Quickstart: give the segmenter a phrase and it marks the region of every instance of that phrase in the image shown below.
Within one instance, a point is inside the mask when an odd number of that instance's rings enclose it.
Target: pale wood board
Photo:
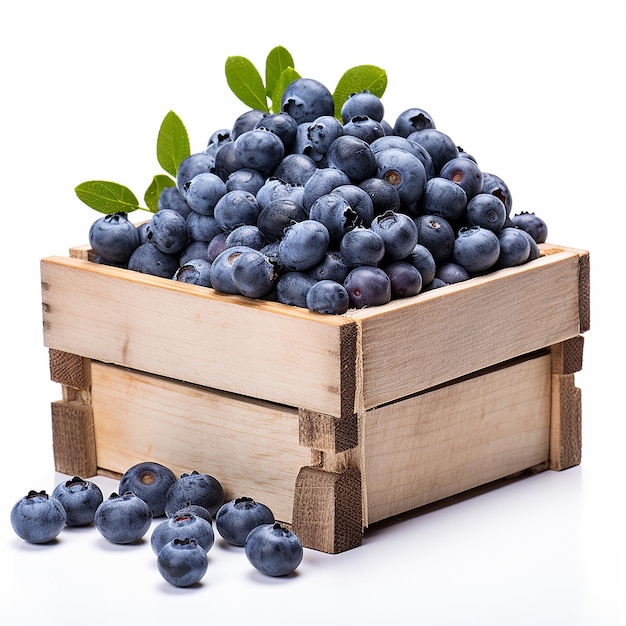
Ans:
[[[363,399],[365,410],[404,396],[557,343],[578,335],[580,310],[579,291],[579,255],[576,251],[564,250],[540,258],[523,266],[509,268],[420,295],[419,307],[403,306],[401,302],[352,313],[352,317],[360,321],[362,329],[363,363]]]
[[[408,399],[368,411],[363,418],[361,459],[366,496],[367,525],[372,523],[510,475],[547,461],[549,456],[551,408],[551,357],[543,355],[417,395]]]
[[[251,497],[271,507],[277,519],[287,523],[291,522],[295,482],[301,467],[310,463],[311,451],[298,445],[298,414],[293,409],[218,392],[94,361],[92,365],[92,401],[98,465],[101,469],[120,474],[136,463],[149,460],[161,462],[178,474],[195,470],[213,475],[223,484],[227,499],[243,496]]]
[[[317,314],[295,307],[241,297],[218,294],[214,290],[67,257],[51,257],[41,261],[44,344],[50,348],[214,388],[334,415],[353,408],[356,333],[345,333],[345,327],[355,326],[349,319],[337,316]],[[353,353],[346,363],[345,351]]]

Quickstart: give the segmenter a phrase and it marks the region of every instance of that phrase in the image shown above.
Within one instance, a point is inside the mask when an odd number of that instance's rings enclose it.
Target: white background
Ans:
[[[468,2],[390,3],[286,2],[82,2],[33,0],[2,4],[0,47],[2,175],[0,245],[4,285],[2,301],[2,406],[0,526],[2,583],[0,616],[28,624],[127,623],[132,615],[153,624],[192,619],[205,623],[255,619],[261,624],[370,623],[400,619],[431,625],[606,626],[623,623],[624,559],[624,209],[625,19],[618,2]],[[297,71],[333,87],[345,69],[367,62],[387,69],[386,118],[392,122],[405,109],[416,106],[431,112],[438,127],[477,158],[484,170],[501,175],[513,192],[515,212],[534,211],[549,224],[549,241],[590,250],[592,270],[592,329],[586,334],[584,368],[575,377],[583,392],[583,462],[578,468],[542,474],[369,529],[361,547],[336,556],[307,550],[297,576],[276,580],[257,575],[240,552],[216,542],[203,583],[195,589],[175,589],[160,578],[148,543],[129,547],[108,546],[94,528],[67,530],[52,546],[28,546],[12,532],[9,510],[29,489],[51,489],[65,477],[53,471],[49,403],[59,398],[60,388],[49,381],[47,354],[42,342],[39,260],[87,241],[88,227],[99,216],[76,199],[74,186],[97,177],[128,185],[141,198],[153,174],[160,173],[154,149],[159,123],[173,109],[188,127],[193,152],[203,149],[212,131],[229,126],[247,108],[228,90],[223,71],[226,56],[243,54],[262,69],[267,52],[278,44],[292,51]],[[97,478],[106,496],[116,488],[113,481]]]

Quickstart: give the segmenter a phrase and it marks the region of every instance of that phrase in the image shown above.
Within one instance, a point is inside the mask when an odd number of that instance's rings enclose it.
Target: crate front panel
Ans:
[[[148,460],[159,462],[169,467],[178,475],[196,470],[213,475],[223,484],[227,500],[244,495],[269,505],[278,520],[291,523],[295,482],[300,468],[311,463],[311,451],[298,444],[298,414],[294,409],[203,388],[198,386],[93,361],[92,366],[92,400],[98,468],[120,475],[134,464]]]
[[[314,314],[302,309],[264,301],[220,294],[213,290],[72,258],[51,257],[41,262],[44,340],[46,347],[191,383],[338,416],[354,408],[354,397],[356,333],[349,330],[356,326],[351,320],[337,316]]]
[[[367,522],[372,523],[510,475],[546,462],[549,458],[551,405],[551,357],[544,354],[531,358],[422,393],[366,412],[362,432],[362,469],[366,495]]]

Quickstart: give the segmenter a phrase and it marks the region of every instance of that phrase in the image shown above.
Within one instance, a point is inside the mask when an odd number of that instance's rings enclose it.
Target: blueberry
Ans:
[[[254,169],[260,172],[271,172],[281,161],[285,154],[285,148],[280,138],[272,132],[261,127],[242,133],[234,142],[234,153],[241,166]]]
[[[204,258],[193,258],[180,265],[173,277],[173,280],[188,284],[192,284],[204,287],[212,287],[210,277],[211,267],[212,263]]]
[[[304,191],[303,187],[286,182],[273,176],[266,179],[264,183],[257,193],[256,198],[258,206],[262,210],[269,204],[275,200],[284,199],[290,200],[299,205],[304,206],[303,201]]]
[[[215,165],[216,156],[202,152],[194,153],[182,160],[178,167],[176,178],[176,186],[184,199],[186,194],[185,188],[188,182],[197,175],[201,173],[211,172]]]
[[[483,181],[481,191],[483,193],[489,193],[496,196],[504,203],[508,216],[512,208],[512,196],[509,188],[502,178],[494,174],[487,172],[483,172]]]
[[[467,196],[468,202],[477,194],[481,192],[483,183],[483,175],[478,165],[472,160],[460,157],[455,157],[446,162],[442,167],[440,171],[440,176],[448,179],[454,182],[463,188]]]
[[[500,247],[498,236],[490,230],[477,226],[470,227],[462,227],[459,231],[454,244],[451,260],[465,269],[469,274],[473,274],[483,272],[489,269],[497,262],[500,252]]]
[[[305,271],[315,266],[324,256],[328,249],[331,237],[327,227],[319,221],[310,219],[299,222],[295,222],[285,229],[283,237],[279,244],[279,256],[281,264],[284,268],[294,271]]]
[[[225,143],[232,141],[231,130],[227,128],[223,128],[215,131],[210,135],[205,152],[209,154],[213,154]]]
[[[215,517],[216,528],[222,538],[229,544],[240,547],[244,546],[247,537],[251,530],[262,524],[273,524],[275,520],[273,513],[269,507],[249,497],[239,497],[221,505]]]
[[[303,189],[303,207],[308,213],[316,200],[321,196],[329,193],[337,187],[351,183],[350,179],[346,173],[339,169],[326,167],[318,169],[306,182]]]
[[[408,137],[412,133],[426,129],[435,129],[435,124],[431,115],[421,108],[413,107],[402,112],[397,118],[393,126],[394,134],[404,137]]]
[[[397,211],[401,211],[401,202],[399,193],[395,186],[388,182],[377,177],[372,177],[361,182],[358,186],[368,193],[372,201],[374,215],[380,214],[388,210]]]
[[[233,260],[231,274],[233,283],[238,290],[240,294],[252,298],[262,298],[268,295],[273,289],[278,278],[276,270],[274,266],[268,258],[259,250],[249,248],[240,254]]]
[[[537,243],[531,234],[524,230],[520,228],[519,230],[526,236],[529,241],[530,249],[528,260],[529,261],[535,260],[541,256],[541,252]]]
[[[391,284],[391,295],[392,299],[414,296],[420,293],[423,281],[421,274],[415,266],[405,261],[394,261],[385,266],[384,270],[390,278]]]
[[[50,542],[58,536],[66,525],[67,515],[62,503],[55,496],[50,496],[44,491],[39,492],[31,490],[28,494],[16,502],[11,510],[10,519],[13,529],[20,538],[29,543],[36,544],[41,544]]]
[[[391,282],[389,277],[380,267],[368,266],[360,266],[351,270],[344,282],[344,286],[349,296],[351,306],[355,308],[360,308],[385,304],[391,300]]]
[[[234,122],[230,132],[231,141],[233,142],[243,133],[253,129],[269,115],[265,112],[257,109],[251,109],[239,115]]]
[[[197,213],[204,215],[212,215],[215,206],[218,200],[228,191],[225,182],[213,172],[201,172],[185,183],[184,188],[185,199],[190,208]]]
[[[311,146],[319,155],[323,155],[327,153],[328,149],[334,140],[343,134],[343,127],[340,121],[332,115],[321,116],[312,121],[307,127],[307,136]]]
[[[224,500],[224,493],[221,483],[211,475],[194,470],[190,473],[183,473],[177,481],[169,488],[166,498],[165,511],[166,515],[171,516],[183,507],[192,504],[196,504],[204,507],[214,516]]]
[[[453,222],[464,217],[468,201],[467,196],[463,188],[447,178],[438,176],[431,178],[427,181],[422,199],[422,209],[424,213],[442,217],[449,221]]]
[[[270,576],[285,576],[295,571],[302,561],[303,557],[303,546],[297,535],[277,522],[273,524],[263,524],[253,529],[249,534],[245,543],[245,554],[251,564],[259,571]]]
[[[225,231],[230,231],[241,225],[248,224],[256,224],[259,213],[259,207],[255,196],[248,192],[243,190],[234,190],[226,193],[219,199],[214,209],[214,216],[219,226]]]
[[[171,279],[175,273],[179,266],[179,256],[177,255],[164,253],[151,243],[146,243],[140,245],[133,253],[128,263],[128,269],[155,276]]]
[[[77,475],[72,478],[58,483],[51,495],[56,498],[62,505],[66,512],[67,520],[67,526],[75,527],[87,525],[93,523],[96,509],[103,502],[103,494],[99,487],[91,481],[82,478]]]
[[[298,123],[311,122],[321,116],[334,115],[334,101],[331,92],[321,83],[315,79],[305,78],[298,78],[285,87],[281,100],[281,111],[290,114]]]
[[[263,235],[266,241],[271,243],[282,239],[285,231],[292,223],[304,221],[308,216],[302,205],[288,198],[279,198],[271,202],[261,210],[257,219],[257,226]]]
[[[446,261],[440,265],[437,269],[435,277],[447,284],[451,284],[468,280],[470,277],[469,273],[464,268],[457,264],[450,261]]]
[[[109,264],[116,265],[122,265],[126,264],[135,250],[139,245],[139,236],[136,226],[128,220],[127,214],[123,212],[108,214],[96,220],[91,226],[89,232],[89,242],[95,254],[100,257]]]
[[[208,559],[207,552],[192,537],[183,539],[175,539],[164,545],[157,557],[157,568],[164,579],[171,584],[178,587],[187,587],[199,583],[208,570]]]
[[[397,190],[400,197],[402,208],[407,211],[414,211],[417,203],[423,195],[427,179],[425,168],[421,160],[413,154],[400,148],[388,148],[375,153],[376,171],[376,176],[393,185]]]
[[[203,519],[212,524],[213,518],[210,512],[204,507],[200,505],[191,504],[183,507],[174,513],[174,516],[178,516],[192,514]]]
[[[428,248],[419,242],[405,260],[414,266],[421,274],[424,286],[431,282],[435,276],[437,267],[434,257]]]
[[[207,260],[213,262],[218,255],[226,248],[226,241],[228,237],[229,233],[224,231],[221,231],[212,238],[209,242],[207,246]]]
[[[214,543],[214,533],[212,523],[205,519],[192,513],[185,513],[178,511],[172,516],[162,521],[154,527],[150,540],[153,551],[157,556],[164,545],[175,539],[182,540],[193,537],[200,546],[207,552],[211,549]]]
[[[333,280],[324,279],[311,286],[306,295],[306,304],[308,309],[313,312],[329,314],[341,314],[346,313],[350,305],[349,296],[345,287],[341,284]]]
[[[423,128],[425,129],[413,132],[406,138],[419,144],[429,153],[431,157],[435,175],[439,175],[440,172],[445,163],[454,158],[458,157],[458,148],[452,139],[446,134],[435,128]]]
[[[232,268],[235,261],[240,255],[251,249],[246,246],[234,246],[227,247],[217,254],[217,255],[211,263],[210,276],[211,286],[217,291],[229,294],[241,294],[238,288],[234,283],[232,275]]]
[[[477,225],[497,233],[504,227],[507,215],[504,203],[495,195],[484,193],[479,193],[470,199],[467,205],[466,218],[466,224],[471,226]]]
[[[508,227],[502,229],[498,234],[498,238],[500,246],[500,253],[496,264],[498,268],[511,267],[523,264],[527,262],[529,258],[531,250],[530,243],[520,228]]]
[[[391,211],[387,211],[380,215],[376,216],[371,225],[371,229],[383,239],[385,252],[388,259],[393,260],[398,260],[403,259],[409,255],[418,242],[418,232],[416,223],[412,218],[403,213],[398,213]]]
[[[358,137],[370,144],[377,139],[385,136],[384,130],[381,123],[365,115],[356,115],[343,126],[343,134]]]
[[[544,243],[547,239],[547,233],[548,231],[546,222],[533,212],[522,211],[522,212],[513,216],[512,221],[513,226],[528,232],[537,244]]]
[[[154,213],[148,224],[146,233],[149,242],[162,252],[168,254],[176,254],[181,252],[187,245],[190,239],[189,230],[186,219],[179,213],[170,209],[164,209]]]
[[[210,170],[223,180],[225,182],[227,181],[231,174],[243,168],[244,166],[239,159],[235,146],[235,141],[224,143],[217,151],[214,160],[215,161],[214,165]]]
[[[344,134],[333,141],[329,148],[326,156],[328,167],[339,169],[345,173],[351,181],[348,182],[358,183],[366,179],[376,175],[376,161],[375,156],[367,142],[358,137]]]
[[[228,233],[226,239],[225,244],[227,247],[238,246],[246,246],[260,251],[266,243],[265,239],[263,234],[257,225],[248,224],[239,226]]]
[[[341,107],[340,115],[344,124],[348,123],[354,116],[366,116],[378,122],[382,122],[384,117],[385,110],[381,98],[367,90],[350,94]]]
[[[420,215],[415,220],[418,231],[418,242],[428,248],[437,264],[449,259],[453,249],[455,240],[455,233],[450,223],[442,217],[434,215]]]
[[[318,168],[316,163],[311,157],[304,154],[293,153],[285,155],[273,171],[272,175],[287,184],[298,186],[303,186],[310,177]]]
[[[321,223],[325,226],[330,236],[331,242],[339,242],[344,235],[358,225],[360,221],[358,213],[353,209],[348,201],[341,194],[335,194],[331,193],[320,196],[313,204],[308,215],[310,219]]]
[[[207,243],[216,235],[223,230],[222,229],[213,215],[202,215],[192,210],[186,219],[190,241],[201,241]]]
[[[308,291],[317,280],[306,272],[286,271],[278,280],[276,284],[276,293],[278,302],[285,304],[307,308],[306,299],[306,295]]]
[[[226,186],[226,191],[231,191],[237,189],[246,191],[256,196],[259,190],[265,183],[266,179],[264,175],[260,172],[251,168],[243,168],[243,167],[229,174],[225,182]]]
[[[138,542],[147,532],[150,527],[153,518],[150,506],[135,494],[129,491],[120,495],[114,492],[100,504],[95,513],[94,520],[95,527],[105,539],[114,544],[128,544]]]
[[[292,148],[295,142],[297,134],[298,122],[292,116],[285,112],[268,114],[256,122],[254,129],[262,128],[270,131],[279,137],[282,141],[285,153],[288,153]]]
[[[158,199],[158,210],[165,209],[175,210],[185,217],[189,214],[191,208],[187,203],[185,199],[181,194],[177,186],[170,186],[162,189]]]
[[[344,235],[340,242],[339,250],[344,263],[347,267],[352,268],[363,265],[377,266],[381,262],[385,255],[385,242],[381,234],[370,228],[359,226],[350,231]]]
[[[340,251],[334,250],[328,250],[320,262],[308,270],[308,274],[315,280],[332,280],[342,284],[351,268],[349,267]]]
[[[369,227],[374,217],[374,207],[373,200],[367,192],[359,186],[352,184],[345,184],[334,188],[330,193],[339,195],[345,199],[353,210],[357,213],[359,220],[359,224]]]

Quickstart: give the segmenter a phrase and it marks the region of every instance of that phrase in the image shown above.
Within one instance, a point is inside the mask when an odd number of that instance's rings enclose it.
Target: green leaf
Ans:
[[[169,111],[163,120],[159,130],[157,141],[157,158],[160,165],[166,172],[175,177],[180,163],[190,155],[190,144],[187,131],[182,121],[173,111]]]
[[[280,112],[282,96],[287,86],[296,79],[301,78],[300,74],[292,67],[287,67],[282,71],[280,76],[271,95],[272,107],[272,111],[276,113]]]
[[[176,186],[176,182],[168,176],[159,174],[154,176],[152,181],[144,195],[144,200],[149,210],[155,214],[158,210],[158,201],[161,193],[164,188]]]
[[[245,104],[252,109],[256,109],[268,113],[269,109],[267,103],[266,91],[260,74],[251,61],[244,57],[240,56],[231,56],[226,59],[225,68],[226,80],[233,93]]]
[[[137,199],[131,190],[124,186],[116,183],[107,181],[94,180],[84,182],[80,184],[75,188],[75,192],[79,199],[93,209],[101,213],[110,214],[121,212],[129,213],[140,208]]]
[[[335,114],[339,119],[341,108],[347,99],[352,94],[367,90],[371,93],[379,97],[383,95],[387,86],[387,75],[385,70],[373,65],[360,65],[347,70],[340,79],[333,94],[335,106]]]
[[[266,62],[265,76],[266,84],[266,95],[271,98],[274,92],[284,70],[295,67],[294,61],[291,54],[283,46],[277,46],[271,50],[267,57]]]

